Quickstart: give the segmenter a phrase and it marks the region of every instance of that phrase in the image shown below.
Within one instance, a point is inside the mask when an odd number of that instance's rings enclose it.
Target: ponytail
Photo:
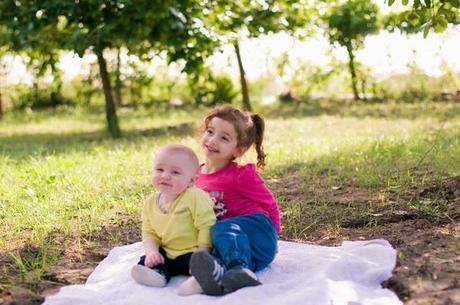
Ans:
[[[255,148],[257,155],[257,167],[261,169],[263,169],[265,165],[265,159],[266,155],[263,149],[263,144],[262,146],[264,136],[265,124],[264,118],[257,114],[251,114],[250,117],[253,123],[255,132],[254,143]]]

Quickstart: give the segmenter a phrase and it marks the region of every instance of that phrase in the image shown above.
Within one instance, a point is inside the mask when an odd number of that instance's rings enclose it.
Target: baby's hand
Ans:
[[[158,250],[153,250],[146,254],[145,263],[144,261],[145,266],[151,268],[157,265],[165,264],[164,263],[164,257],[160,254]]]

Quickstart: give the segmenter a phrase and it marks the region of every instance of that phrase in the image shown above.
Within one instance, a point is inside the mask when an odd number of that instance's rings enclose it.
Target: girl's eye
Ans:
[[[172,171],[172,174],[177,175],[182,174],[178,171]]]
[[[208,134],[211,134],[209,135],[213,134],[213,131],[211,129],[207,129],[205,132]]]
[[[226,137],[222,137],[222,140],[226,142],[227,142],[230,140]]]
[[[164,171],[162,168],[156,168],[155,171],[160,173]]]

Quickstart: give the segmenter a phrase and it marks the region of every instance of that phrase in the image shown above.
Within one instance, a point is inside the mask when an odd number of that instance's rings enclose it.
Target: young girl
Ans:
[[[220,295],[232,292],[244,287],[261,285],[254,272],[263,269],[273,261],[277,250],[277,234],[281,231],[278,205],[273,196],[258,173],[254,164],[240,165],[234,161],[240,157],[254,145],[257,155],[257,167],[263,168],[265,156],[262,145],[265,125],[262,117],[256,114],[244,113],[230,105],[223,105],[214,109],[205,117],[201,142],[201,146],[205,156],[205,162],[201,167],[195,185],[209,193],[215,202],[214,208],[218,221],[211,229],[212,253],[204,252],[197,252],[193,254],[190,263],[191,272],[201,287],[204,293],[210,295]]]

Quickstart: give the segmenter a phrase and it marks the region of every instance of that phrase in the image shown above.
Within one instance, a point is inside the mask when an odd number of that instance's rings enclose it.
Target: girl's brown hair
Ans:
[[[265,124],[263,117],[257,114],[252,114],[248,112],[244,112],[233,106],[225,103],[224,105],[218,106],[212,109],[207,115],[204,120],[204,124],[203,129],[206,129],[213,118],[217,117],[231,123],[235,128],[237,135],[237,147],[247,151],[253,144],[257,154],[257,167],[262,169],[265,165],[265,159],[266,155],[264,152],[262,144],[264,136]]]

